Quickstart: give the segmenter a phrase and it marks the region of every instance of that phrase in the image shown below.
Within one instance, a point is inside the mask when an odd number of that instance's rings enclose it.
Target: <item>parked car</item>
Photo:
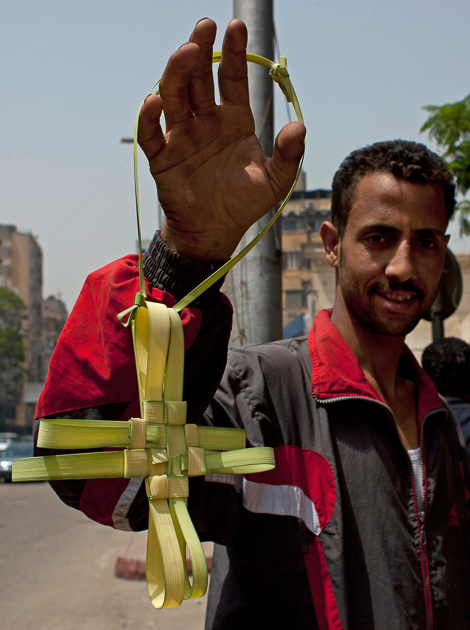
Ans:
[[[33,440],[26,440],[24,441],[15,441],[10,443],[6,448],[6,449],[0,452],[0,479],[3,479],[8,482],[12,482],[12,464],[13,460],[18,459],[33,457]]]
[[[9,432],[0,432],[0,452],[6,449],[9,444],[13,441],[18,438],[18,434],[17,433]]]

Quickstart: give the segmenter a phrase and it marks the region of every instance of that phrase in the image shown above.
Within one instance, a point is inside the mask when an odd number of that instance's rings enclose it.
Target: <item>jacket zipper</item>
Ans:
[[[433,625],[431,592],[428,571],[428,563],[427,540],[425,526],[425,514],[427,502],[427,495],[424,454],[424,425],[427,418],[431,414],[427,414],[424,418],[421,427],[419,441],[420,446],[421,468],[423,495],[423,500],[422,511],[415,501],[418,514],[419,524],[420,550],[422,558],[424,581],[424,590],[427,627],[432,630]],[[412,473],[414,486],[417,487],[417,482],[414,470],[411,461],[409,457]],[[394,418],[395,424],[398,430],[396,419]]]
[[[431,595],[428,574],[428,565],[427,542],[425,526],[425,514],[427,499],[427,490],[425,484],[424,440],[424,424],[427,418],[434,412],[430,412],[425,416],[421,425],[420,435],[421,461],[423,496],[423,509],[421,512],[418,506],[416,489],[418,484],[413,466],[406,447],[399,431],[398,425],[393,411],[383,402],[364,396],[341,396],[329,399],[319,399],[313,394],[314,399],[321,404],[335,402],[342,402],[350,400],[358,400],[372,402],[384,408],[389,412],[397,433],[400,442],[408,458],[414,490],[414,500],[416,512],[418,516],[420,549],[421,561],[424,578],[424,593],[426,616],[426,629],[431,630],[433,626],[432,619],[432,612]]]
[[[433,627],[430,587],[428,573],[427,543],[424,519],[425,515],[424,511],[419,512],[420,534],[420,547],[423,559],[424,585],[427,625],[430,629]]]

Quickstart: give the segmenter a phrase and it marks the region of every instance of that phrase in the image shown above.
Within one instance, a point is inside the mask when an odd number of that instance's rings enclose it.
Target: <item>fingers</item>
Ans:
[[[306,132],[304,125],[299,122],[291,122],[283,127],[279,133],[276,139],[273,155],[270,161],[270,169],[273,176],[273,180],[279,188],[281,193],[281,198],[287,193],[295,178],[301,157],[304,151],[304,140]]]
[[[215,102],[212,68],[212,49],[216,34],[216,23],[209,19],[202,19],[196,26],[188,43],[183,45],[171,56],[163,74],[160,85],[160,92],[164,107],[167,130],[176,124],[183,121],[191,116],[192,112],[214,106]]]
[[[160,85],[160,93],[164,108],[167,131],[177,124],[191,117],[192,113],[215,106],[215,100],[212,69],[212,51],[216,33],[216,25],[211,19],[202,19],[196,26],[188,43],[183,45],[170,58],[163,74]],[[223,55],[219,70],[219,85],[221,102],[230,105],[249,105],[246,55],[247,33],[246,26],[239,20],[232,20],[227,28],[223,45]]]
[[[180,47],[176,52],[172,54],[163,73],[160,84],[160,93],[164,108],[167,131],[176,124],[183,121],[191,116],[191,106],[189,94],[189,83],[191,71],[196,63],[199,55],[199,49],[197,45],[193,43],[187,43]]]
[[[249,98],[246,53],[246,49],[248,36],[245,24],[239,20],[232,20],[229,24],[226,31],[223,43],[222,52],[222,58],[219,69],[218,78],[221,103],[228,105],[249,105]]]
[[[190,42],[198,45],[199,49],[199,55],[190,75],[189,92],[190,104],[192,111],[196,111],[209,108],[215,106],[214,85],[212,67],[212,58],[213,46],[216,35],[216,24],[211,20],[206,18],[198,22],[189,40]]]
[[[138,142],[150,162],[161,150],[165,143],[164,135],[160,123],[160,118],[162,110],[162,101],[157,95],[149,95],[145,101],[141,109],[139,117],[138,134]]]

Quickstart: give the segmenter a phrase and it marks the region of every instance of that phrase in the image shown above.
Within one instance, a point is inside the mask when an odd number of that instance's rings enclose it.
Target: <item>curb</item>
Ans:
[[[145,561],[140,561],[118,557],[115,568],[115,577],[130,580],[146,580],[146,565]]]

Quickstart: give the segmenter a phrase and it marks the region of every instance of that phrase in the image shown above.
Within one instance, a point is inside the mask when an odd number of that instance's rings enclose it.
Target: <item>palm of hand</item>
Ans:
[[[155,159],[150,161],[150,169],[157,184],[160,202],[166,214],[169,228],[190,233],[219,233],[221,229],[230,230],[238,241],[246,230],[276,204],[284,192],[276,181],[272,181],[269,164],[254,133],[254,122],[249,106],[227,107],[218,105],[199,112],[172,126],[165,136],[165,143]]]

